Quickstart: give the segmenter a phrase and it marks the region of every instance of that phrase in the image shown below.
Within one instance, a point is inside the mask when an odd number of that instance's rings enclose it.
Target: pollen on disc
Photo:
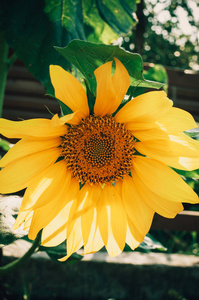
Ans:
[[[129,173],[129,169],[132,165],[135,139],[130,131],[126,130],[124,124],[118,123],[115,122],[113,117],[99,117],[89,116],[78,125],[73,125],[69,127],[67,133],[63,138],[61,146],[62,152],[61,156],[64,158],[67,164],[67,168],[70,169],[74,177],[75,177],[83,183],[97,184],[110,183],[122,178],[125,174]]]

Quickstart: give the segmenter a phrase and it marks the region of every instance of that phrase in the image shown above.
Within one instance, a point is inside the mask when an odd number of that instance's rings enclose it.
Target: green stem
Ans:
[[[8,55],[9,47],[5,40],[3,35],[1,31],[0,32],[0,118],[2,115],[3,105],[5,90],[6,85],[6,81],[9,69],[16,59],[16,55],[15,54],[9,59],[8,60]]]
[[[41,232],[43,231],[40,231],[37,236],[29,250],[21,257],[16,260],[12,262],[7,264],[7,265],[0,267],[0,275],[4,275],[14,270],[19,267],[26,262],[29,258],[35,251],[37,249],[41,242]]]

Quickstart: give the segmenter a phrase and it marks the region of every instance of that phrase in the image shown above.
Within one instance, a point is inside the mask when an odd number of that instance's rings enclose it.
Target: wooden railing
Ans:
[[[184,210],[184,211],[178,214],[174,219],[170,219],[164,218],[162,217],[157,214],[155,216],[152,225],[152,229],[168,230],[185,231],[195,231],[199,232],[199,211],[190,211]]]
[[[3,117],[8,119],[15,120],[34,118],[50,118],[52,117],[48,110],[49,109],[52,113],[56,113],[60,110],[57,101],[49,97],[45,96],[45,91],[41,83],[34,79],[32,75],[28,73],[22,62],[17,61],[10,71],[7,82],[4,104]],[[170,98],[174,101],[174,105],[184,109],[193,114],[196,119],[199,119],[199,74],[185,70],[186,71],[167,68],[169,79],[169,88],[168,93]],[[178,214],[176,218],[172,219],[166,219],[156,214],[152,225],[152,229],[159,229],[197,231],[199,232],[199,212],[193,211],[183,211],[182,213]]]

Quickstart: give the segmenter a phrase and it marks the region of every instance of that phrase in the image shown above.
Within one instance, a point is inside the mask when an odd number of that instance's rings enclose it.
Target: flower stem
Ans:
[[[41,242],[41,232],[43,231],[40,231],[37,236],[29,250],[21,257],[16,260],[12,262],[7,264],[7,265],[0,267],[0,275],[4,275],[14,270],[19,267],[26,262],[29,258],[35,251],[37,249]]]
[[[8,60],[8,55],[9,47],[5,40],[2,32],[0,30],[0,117],[2,116],[3,104],[5,91],[7,75],[10,68],[16,59],[17,58],[16,54],[12,54],[14,55],[9,59]]]

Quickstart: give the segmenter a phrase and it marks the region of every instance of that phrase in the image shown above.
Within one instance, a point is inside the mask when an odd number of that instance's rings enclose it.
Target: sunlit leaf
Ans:
[[[148,233],[145,237],[143,242],[139,245],[139,249],[140,248],[143,250],[148,251],[146,252],[153,250],[165,251],[168,249],[165,247],[156,239],[150,234]]]

